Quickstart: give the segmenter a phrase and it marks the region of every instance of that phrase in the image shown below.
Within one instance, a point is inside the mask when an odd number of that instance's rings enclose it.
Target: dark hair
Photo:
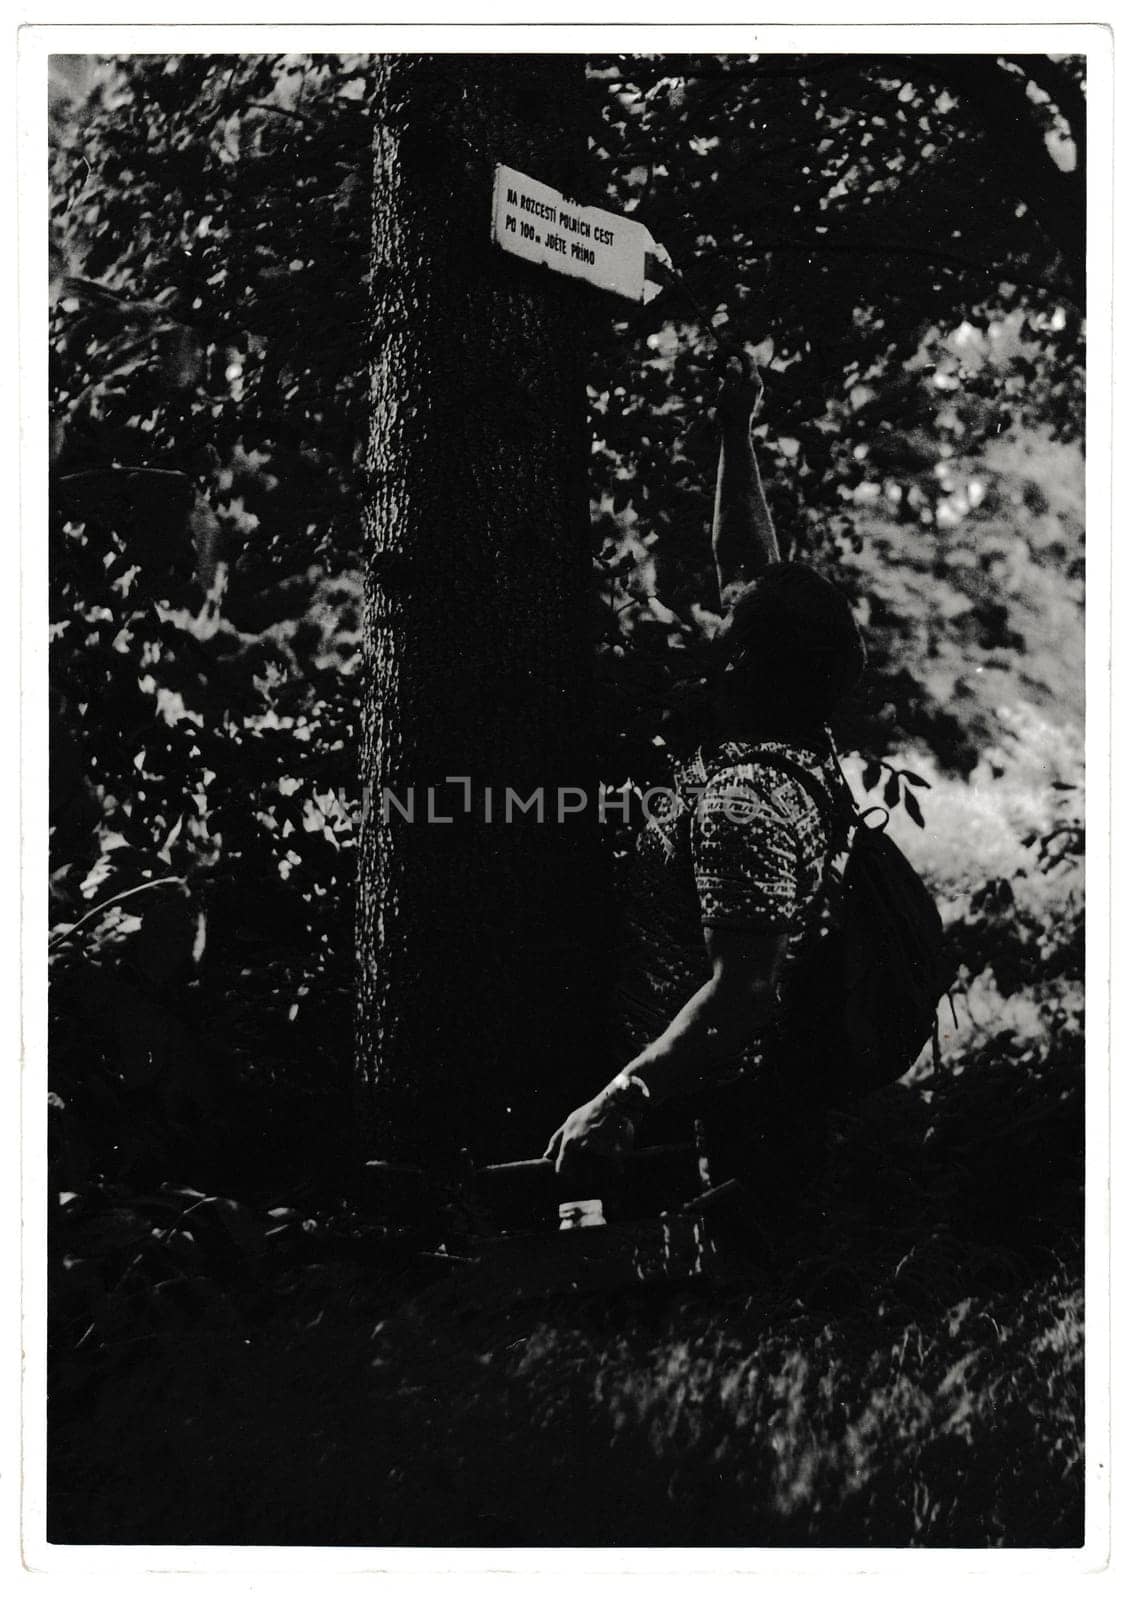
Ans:
[[[835,585],[801,562],[783,562],[772,565],[738,596],[715,642],[719,729],[722,737],[751,732],[798,736],[819,730],[861,676],[866,660],[865,648],[846,596]]]

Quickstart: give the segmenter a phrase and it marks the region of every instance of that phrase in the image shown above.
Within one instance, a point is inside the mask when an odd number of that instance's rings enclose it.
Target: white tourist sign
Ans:
[[[644,225],[600,208],[575,204],[556,190],[500,163],[495,170],[492,213],[492,239],[503,251],[566,276],[580,279],[637,303],[647,303],[662,287],[648,275],[648,266],[653,273],[655,260],[669,264],[669,258]]]

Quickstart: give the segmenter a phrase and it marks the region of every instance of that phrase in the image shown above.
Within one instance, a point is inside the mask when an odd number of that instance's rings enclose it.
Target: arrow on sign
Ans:
[[[647,304],[665,285],[664,268],[670,268],[670,256],[642,224],[597,207],[577,205],[557,190],[500,163],[495,170],[492,211],[492,241],[503,251],[566,276],[576,278],[637,303]]]

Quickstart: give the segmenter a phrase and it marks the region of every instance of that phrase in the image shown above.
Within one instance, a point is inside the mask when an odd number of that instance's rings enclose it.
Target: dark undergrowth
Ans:
[[[477,1546],[634,1545],[1064,1546],[1082,1542],[1081,1070],[1060,1059],[1059,1065],[999,1062],[881,1094],[839,1125],[824,1212],[773,1271],[731,1287],[508,1305],[469,1302],[456,1275],[436,1280],[397,1257],[393,1240],[346,1203],[279,1206],[183,1191],[67,1204],[58,1225],[51,1409],[50,1538],[62,1542]]]
[[[831,1319],[766,1306],[758,1295],[680,1297],[597,1305],[575,1301],[453,1321],[367,1315],[359,1272],[318,1274],[265,1321],[186,1332],[107,1376],[56,1438],[51,1535],[56,1540],[155,1543],[365,1545],[1067,1545],[1081,1542],[1081,1309],[1079,1288],[1060,1275],[1015,1293],[976,1296],[943,1313],[903,1321],[871,1308]]]

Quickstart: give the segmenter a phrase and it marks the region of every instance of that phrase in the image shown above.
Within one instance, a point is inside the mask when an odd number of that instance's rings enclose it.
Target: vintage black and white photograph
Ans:
[[[506,50],[475,39],[383,50],[377,26],[368,51],[296,50],[264,28],[259,50],[114,48],[72,51],[56,28],[42,107],[49,160],[49,766],[46,1129],[47,1293],[45,1538],[49,1545],[471,1550],[1076,1550],[1086,1544],[1084,971],[1087,84],[1085,29],[1011,29],[1012,45],[887,33],[883,49],[728,30],[724,49],[675,51],[651,28],[628,50],[562,49],[547,29]]]

